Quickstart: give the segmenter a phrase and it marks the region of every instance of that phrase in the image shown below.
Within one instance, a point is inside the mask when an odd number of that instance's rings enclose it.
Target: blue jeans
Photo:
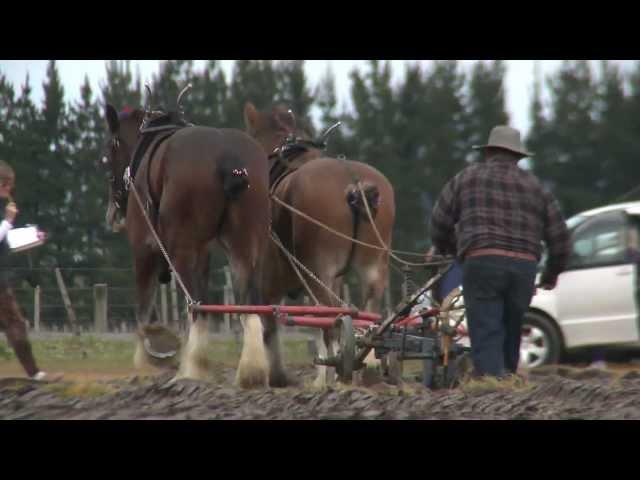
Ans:
[[[434,298],[440,303],[445,299],[447,295],[457,288],[462,285],[462,265],[457,259],[440,281],[438,281],[434,288]]]
[[[536,262],[500,256],[484,256],[465,259],[463,266],[463,292],[473,361],[476,375],[481,376],[486,375],[498,377],[517,371],[521,338],[521,331],[524,315],[530,304],[535,289]]]

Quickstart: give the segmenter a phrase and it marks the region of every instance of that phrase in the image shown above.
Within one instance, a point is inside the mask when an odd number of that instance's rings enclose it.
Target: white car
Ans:
[[[577,347],[626,345],[633,346],[640,345],[640,312],[638,306],[638,231],[640,224],[640,201],[597,208],[579,214],[566,221],[571,233],[571,254],[567,268],[559,277],[554,290],[537,290],[524,321],[521,350],[521,367],[530,368],[550,363],[558,363],[566,351]]]

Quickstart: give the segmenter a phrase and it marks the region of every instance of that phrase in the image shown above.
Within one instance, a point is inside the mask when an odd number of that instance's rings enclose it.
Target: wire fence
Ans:
[[[11,272],[17,280],[13,282],[15,295],[32,330],[48,332],[130,332],[136,330],[136,295],[134,273],[131,268],[61,268],[56,270],[48,269],[13,269]],[[173,280],[169,284],[160,286],[157,291],[151,314],[153,320],[176,327],[179,331],[186,327],[187,309],[183,294]],[[211,271],[209,290],[212,304],[235,304],[229,266]],[[234,332],[241,327],[231,314],[212,315],[210,324],[213,332]],[[344,285],[341,295],[349,304],[362,305],[361,291],[357,283],[349,282]],[[414,277],[409,278],[395,272],[389,276],[390,285],[402,283],[402,292],[411,291],[421,279]],[[382,314],[389,314],[395,307],[391,288],[386,289],[382,304]],[[38,283],[28,282],[27,276],[35,274]],[[294,304],[301,301],[287,299],[285,303]],[[303,302],[309,304],[309,298],[303,297]],[[103,301],[99,289],[105,293]],[[101,307],[106,314],[100,316]],[[105,317],[101,325],[100,317]]]
[[[15,293],[21,308],[31,327],[38,331],[64,332],[73,330],[74,321],[79,332],[91,332],[96,330],[96,289],[102,286],[106,286],[106,331],[111,332],[132,332],[136,326],[136,293],[133,269],[71,269],[60,268],[61,285],[57,280],[55,270],[41,269],[37,271],[38,285],[31,286],[18,269],[13,269],[14,278],[20,279],[13,282]],[[154,320],[179,325],[186,319],[186,304],[182,294],[173,281],[168,285],[161,285],[157,290],[151,314]],[[221,304],[225,302],[224,292],[230,288],[223,268],[213,272],[209,290],[213,302]],[[115,271],[125,274],[115,284],[106,282],[114,277],[109,274]],[[79,272],[91,272],[91,279],[84,278]],[[66,293],[69,302],[64,302]]]

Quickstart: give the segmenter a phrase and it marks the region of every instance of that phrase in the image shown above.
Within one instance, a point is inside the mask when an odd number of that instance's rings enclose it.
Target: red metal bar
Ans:
[[[339,315],[346,314],[351,316],[355,319],[377,321],[381,319],[381,315],[373,313],[354,310],[347,308],[319,306],[284,306],[274,305],[270,306],[256,305],[194,305],[192,308],[197,311],[212,313],[228,313],[251,314],[271,314],[278,312],[286,314],[297,315],[313,314],[314,315]]]
[[[282,325],[292,326],[322,328],[324,329],[333,327],[337,317],[316,317],[294,316],[280,316],[279,321]],[[372,321],[355,319],[357,320],[353,320],[353,326],[365,328],[373,323]]]
[[[428,316],[432,316],[437,315],[440,311],[436,308],[432,308],[421,314],[417,314],[413,316],[403,318],[403,319],[398,321],[393,324],[396,326],[407,326],[416,325],[421,323],[421,317],[424,315]]]
[[[408,317],[397,323],[394,323],[394,326],[412,326],[420,324],[419,316],[412,317]],[[468,331],[460,324],[456,329],[457,334],[463,336],[468,336]]]

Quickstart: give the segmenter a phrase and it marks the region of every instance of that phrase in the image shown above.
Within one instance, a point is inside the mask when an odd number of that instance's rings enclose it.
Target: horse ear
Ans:
[[[297,127],[297,121],[291,109],[287,109],[286,111],[281,110],[275,111],[274,118],[276,123],[280,129],[287,131],[294,131]]]
[[[144,119],[145,112],[143,110],[139,109],[134,109],[131,115],[135,119],[138,126],[141,125]]]
[[[246,101],[244,109],[244,118],[245,126],[248,132],[252,134],[256,132],[259,114],[255,107],[253,103],[249,101]]]
[[[110,132],[113,134],[117,133],[119,129],[119,120],[118,115],[115,109],[111,104],[107,104],[105,108],[105,116],[107,120]]]

